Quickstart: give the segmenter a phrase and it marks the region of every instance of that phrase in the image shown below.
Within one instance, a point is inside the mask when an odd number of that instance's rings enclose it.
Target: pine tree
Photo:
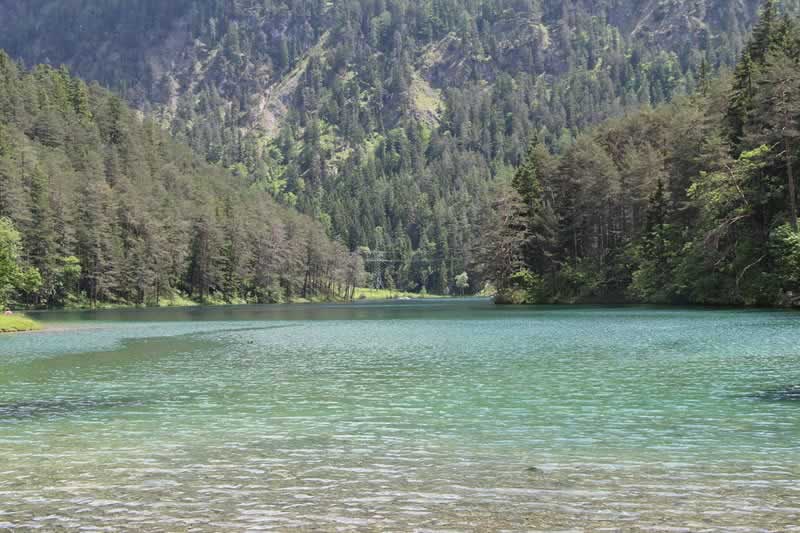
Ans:
[[[766,64],[763,74],[758,81],[759,88],[754,100],[754,111],[750,120],[753,124],[750,129],[754,131],[750,136],[750,142],[755,145],[761,144],[780,145],[782,149],[781,156],[786,170],[786,201],[789,223],[794,230],[798,229],[797,210],[797,179],[794,172],[794,167],[797,151],[797,139],[800,134],[796,118],[800,115],[800,66],[796,60],[788,56],[784,50],[771,52],[766,59]]]
[[[51,213],[49,194],[50,184],[40,169],[35,168],[32,173],[29,186],[30,194],[30,224],[24,233],[27,262],[39,271],[43,279],[42,293],[37,294],[38,304],[49,304],[54,296],[57,270],[56,236]]]
[[[779,21],[777,0],[764,0],[760,13],[759,21],[753,29],[751,38],[747,48],[747,54],[754,63],[759,64],[764,62],[767,55],[775,42],[777,34],[776,27]]]
[[[750,114],[753,110],[753,99],[756,93],[754,78],[757,74],[757,70],[763,65],[769,53],[779,36],[777,5],[775,0],[764,0],[758,24],[754,28],[748,45],[735,70],[733,91],[729,106],[728,117],[731,139],[735,147],[740,147],[744,127]]]
[[[523,214],[528,217],[532,216],[541,198],[541,186],[537,175],[538,167],[538,151],[539,143],[538,139],[535,135],[530,144],[523,163],[517,170],[512,181],[512,185],[519,195],[525,206],[526,212]]]

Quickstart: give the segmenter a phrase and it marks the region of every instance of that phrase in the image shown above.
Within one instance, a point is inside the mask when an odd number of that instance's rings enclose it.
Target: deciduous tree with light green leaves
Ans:
[[[796,292],[790,289],[796,288],[800,288],[800,231],[794,230],[790,225],[786,224],[776,229],[771,237],[770,247],[773,255],[778,258],[777,263],[777,272],[780,277],[783,288],[788,289],[787,294],[791,293],[790,297],[793,303],[800,303],[800,292]]]
[[[6,306],[12,293],[18,290],[28,292],[36,290],[41,284],[41,276],[36,269],[23,266],[20,261],[21,243],[21,236],[8,218],[0,218],[0,307]]]
[[[456,286],[459,290],[461,295],[463,296],[466,290],[469,286],[469,277],[467,272],[463,272],[456,276],[455,280]]]

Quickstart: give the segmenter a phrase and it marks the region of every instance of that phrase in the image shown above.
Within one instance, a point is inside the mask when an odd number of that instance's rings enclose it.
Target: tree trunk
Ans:
[[[798,231],[797,205],[796,184],[793,173],[792,158],[792,151],[788,137],[784,137],[787,165],[788,193],[789,198],[790,222],[793,230]]]

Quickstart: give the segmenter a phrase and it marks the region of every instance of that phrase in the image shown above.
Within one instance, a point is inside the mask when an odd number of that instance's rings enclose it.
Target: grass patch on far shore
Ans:
[[[354,299],[357,300],[373,300],[404,299],[427,299],[444,298],[443,296],[405,292],[383,289],[355,288]]]
[[[42,327],[39,323],[24,316],[18,315],[4,316],[6,315],[0,315],[0,333],[8,333],[32,331],[37,331],[42,329]]]
[[[174,295],[161,298],[158,303],[159,307],[189,307],[201,305],[199,303],[179,293],[172,294]]]

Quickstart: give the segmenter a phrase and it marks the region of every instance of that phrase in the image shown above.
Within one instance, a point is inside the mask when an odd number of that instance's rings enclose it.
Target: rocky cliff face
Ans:
[[[268,135],[276,133],[305,84],[303,76],[312,56],[331,62],[343,42],[329,39],[331,29],[353,49],[364,48],[378,61],[386,61],[385,52],[395,43],[419,78],[436,89],[463,85],[472,79],[495,80],[501,73],[515,76],[521,72],[559,76],[581,67],[593,68],[608,49],[640,46],[690,57],[695,50],[710,51],[718,63],[729,63],[738,51],[755,16],[760,0],[590,0],[496,1],[470,2],[456,0],[420,2],[421,8],[399,0],[351,2],[349,7],[318,1],[188,1],[119,3],[91,0],[65,2],[50,0],[0,0],[0,47],[29,63],[66,64],[78,75],[124,91],[133,104],[175,116],[180,100],[206,89],[218,94],[229,105],[253,101],[253,109],[243,118],[242,127],[261,126]],[[370,65],[346,65],[357,71]],[[589,64],[580,64],[587,53]]]

